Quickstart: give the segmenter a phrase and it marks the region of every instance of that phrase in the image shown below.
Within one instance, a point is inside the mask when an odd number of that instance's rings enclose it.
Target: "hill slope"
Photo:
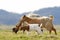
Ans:
[[[34,11],[34,13],[36,13],[40,15],[44,15],[42,16],[46,15],[44,16],[53,15],[54,17],[54,24],[60,24],[60,7],[53,7],[51,8],[45,8]]]
[[[24,13],[20,14],[15,14],[11,12],[10,12],[0,9],[0,24],[13,25],[15,25],[20,19],[20,17],[24,15]],[[45,8],[33,11],[33,12],[42,16],[45,15],[45,16],[52,15],[54,16],[54,24],[60,24],[60,7],[54,7],[50,8]],[[27,13],[28,13],[28,12],[27,11]],[[25,14],[26,14],[26,13],[25,12]]]
[[[18,14],[13,14],[12,12],[8,12],[4,10],[0,9],[0,24],[12,25],[16,24],[19,19],[20,19],[20,15]]]

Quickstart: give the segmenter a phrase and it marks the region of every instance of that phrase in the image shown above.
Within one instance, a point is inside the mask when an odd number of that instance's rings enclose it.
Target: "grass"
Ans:
[[[57,30],[57,33],[59,34],[55,35],[53,31],[51,35],[47,32],[49,31],[43,31],[45,32],[41,35],[37,35],[37,33],[33,31],[28,35],[27,35],[26,31],[23,35],[22,31],[20,31],[16,34],[11,31],[13,30],[7,30],[9,29],[5,30],[0,30],[0,40],[60,40],[60,30]]]

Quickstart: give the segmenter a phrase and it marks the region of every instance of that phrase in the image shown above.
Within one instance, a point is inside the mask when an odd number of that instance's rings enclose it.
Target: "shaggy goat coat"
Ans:
[[[23,25],[21,26],[21,30],[33,31],[35,31],[39,34],[43,34],[42,33],[41,29],[38,24],[28,24],[27,22],[23,22]],[[24,24],[27,23],[26,25]]]

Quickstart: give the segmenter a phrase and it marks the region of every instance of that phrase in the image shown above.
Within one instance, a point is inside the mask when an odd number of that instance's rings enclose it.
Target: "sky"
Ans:
[[[56,7],[60,7],[60,0],[0,0],[0,9],[2,9],[10,12],[14,12],[15,14],[15,12],[20,14],[26,12],[32,12],[32,11],[44,8],[53,7],[58,6]]]

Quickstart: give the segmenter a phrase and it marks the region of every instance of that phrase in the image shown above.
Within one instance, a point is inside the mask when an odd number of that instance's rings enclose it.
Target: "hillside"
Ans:
[[[24,13],[20,14],[10,12],[0,9],[0,24],[6,24],[6,25],[15,25],[19,21],[21,16],[24,15]],[[54,16],[54,24],[60,24],[60,7],[52,7],[50,8],[50,7],[49,8],[43,8],[43,9],[36,10],[32,12],[40,15],[43,16],[45,15],[45,16],[52,15]],[[28,12],[27,12],[28,13]],[[25,14],[26,14],[26,13]]]
[[[36,13],[42,16],[44,16],[53,15],[54,17],[54,24],[60,24],[60,7],[52,7],[50,8],[45,8],[33,11],[35,12],[33,13]]]
[[[19,19],[20,19],[20,15],[19,14],[15,14],[11,12],[8,12],[4,10],[0,9],[0,24],[12,25],[16,24]]]

